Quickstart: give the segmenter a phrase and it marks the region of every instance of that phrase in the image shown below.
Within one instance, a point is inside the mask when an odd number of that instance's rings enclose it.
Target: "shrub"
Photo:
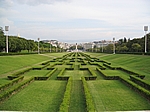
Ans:
[[[132,89],[140,94],[150,101],[150,91],[149,91],[142,87],[127,79],[125,79],[121,77],[120,76],[120,81],[127,85],[128,86]]]
[[[57,69],[58,68],[52,68],[54,69],[47,74],[46,73],[46,77],[50,77]]]
[[[45,61],[47,62],[43,62],[42,65],[46,65],[50,63],[50,61]]]
[[[28,85],[30,83],[34,81],[34,78],[33,77],[29,79],[24,81],[21,83],[17,84],[17,86],[13,86],[13,87],[3,92],[5,93],[1,94],[0,95],[0,101],[2,101],[6,99],[12,95],[16,93],[21,89]]]
[[[84,89],[85,96],[86,100],[87,111],[90,112],[95,112],[96,109],[95,108],[94,102],[91,94],[90,93],[90,92],[85,79],[84,77],[81,77]]]
[[[3,85],[0,85],[0,91],[2,91],[11,86],[12,86],[17,83],[23,80],[24,76],[19,76],[21,77],[18,77],[14,79],[10,82]]]
[[[67,82],[65,93],[64,92],[64,97],[62,102],[59,108],[59,112],[68,112],[69,110],[70,99],[71,95],[72,81],[72,77],[69,77],[68,84]]]
[[[99,72],[100,72],[101,75],[107,80],[117,80],[121,77],[117,76],[108,76],[108,75],[103,73],[102,70],[101,70],[98,68],[95,69]]]
[[[32,68],[29,68],[22,70],[18,72],[12,74],[11,76],[18,76],[30,71],[31,69],[32,71]]]
[[[149,84],[145,82],[141,79],[135,76],[131,75],[130,74],[130,79],[134,82],[148,90],[150,90],[150,84]]]
[[[34,80],[46,80],[50,77],[39,76],[38,77],[34,77]]]
[[[91,75],[97,77],[97,76],[93,70],[89,68],[88,69]]]
[[[145,75],[141,75],[138,73],[136,73],[130,70],[125,69],[121,67],[116,68],[119,70],[121,70],[129,74],[138,76],[139,77],[143,79],[144,79]]]

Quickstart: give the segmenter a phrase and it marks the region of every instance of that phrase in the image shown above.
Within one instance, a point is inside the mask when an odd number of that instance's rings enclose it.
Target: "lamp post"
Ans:
[[[50,53],[51,51],[51,40],[50,42]]]
[[[38,55],[39,53],[39,44],[40,38],[38,38]]]
[[[144,26],[145,36],[145,54],[147,51],[147,37],[146,33],[148,30],[148,26]]]
[[[103,51],[103,39],[102,41],[102,53]]]
[[[8,34],[6,34],[6,51],[8,54]],[[6,32],[9,31],[9,26],[5,26],[5,30]]]
[[[113,38],[113,54],[115,54],[115,38]]]

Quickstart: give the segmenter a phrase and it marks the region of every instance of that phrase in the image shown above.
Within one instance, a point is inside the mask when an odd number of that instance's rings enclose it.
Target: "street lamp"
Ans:
[[[102,53],[103,51],[103,43],[104,41],[102,39]]]
[[[148,26],[144,26],[145,36],[145,54],[147,51],[147,38],[146,31],[148,31]]]
[[[39,44],[40,38],[38,38],[38,55],[39,53]]]
[[[51,41],[49,42],[50,44],[50,53],[51,51]]]
[[[115,54],[115,38],[113,38],[113,54]]]
[[[8,34],[6,34],[6,51],[8,54]],[[9,31],[9,26],[5,26],[5,30],[6,32]]]

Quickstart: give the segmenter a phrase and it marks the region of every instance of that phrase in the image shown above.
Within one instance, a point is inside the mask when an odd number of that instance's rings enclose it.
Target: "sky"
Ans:
[[[9,26],[8,36],[9,35],[17,36],[18,35],[24,38],[29,39],[36,40],[40,37],[40,40],[57,40],[63,42],[73,43],[80,42],[88,42],[106,40],[113,40],[114,37],[116,41],[117,40],[125,37],[130,39],[135,38],[141,38],[145,34],[143,26],[150,26],[150,0],[0,0],[0,27],[3,27],[5,30],[5,26]]]

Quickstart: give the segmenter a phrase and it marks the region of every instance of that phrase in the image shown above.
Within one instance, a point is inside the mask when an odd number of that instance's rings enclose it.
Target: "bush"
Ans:
[[[58,75],[58,76],[62,76],[65,70],[65,68],[63,68]]]
[[[53,70],[49,72],[46,76],[46,77],[50,77],[57,69],[58,68],[53,68]]]
[[[60,106],[59,108],[59,112],[68,112],[69,111],[70,99],[71,95],[72,81],[72,77],[69,77],[69,78],[66,88],[64,95],[63,101]]]
[[[97,76],[93,70],[89,68],[88,69],[89,71],[92,76],[97,77]]]
[[[38,54],[34,52],[30,53],[0,53],[0,56],[4,56],[17,55],[25,55],[34,54]]]
[[[81,77],[84,89],[85,96],[86,100],[87,111],[90,112],[95,112],[96,111],[93,99],[91,94],[90,93],[90,92],[85,79],[84,77]]]
[[[32,71],[32,68],[29,68],[22,70],[18,72],[12,74],[11,76],[18,76],[30,71],[31,69]]]
[[[127,79],[125,79],[121,77],[120,76],[120,81],[127,85],[128,86],[132,89],[140,94],[150,101],[150,91],[149,91],[142,87]]]
[[[17,83],[23,80],[24,76],[19,76],[21,77],[18,77],[14,79],[10,82],[3,85],[0,85],[0,91],[3,91],[9,87],[12,86]]]
[[[148,90],[150,90],[150,84],[149,84],[145,82],[141,79],[135,76],[131,75],[130,74],[130,79],[134,82]]]
[[[5,93],[1,94],[0,95],[0,102],[1,102],[6,99],[10,97],[12,95],[16,93],[21,89],[28,85],[30,83],[34,81],[34,78],[33,77],[29,79],[24,81],[21,83],[17,84],[17,86],[13,86],[13,87],[3,92]]]
[[[34,80],[46,80],[50,77],[46,77],[42,76],[44,77],[41,76],[39,77],[34,77]]]
[[[69,77],[64,77],[63,74],[65,70],[65,68],[63,68],[60,72],[57,77],[58,80],[68,80]]]
[[[43,62],[42,65],[46,65],[50,63],[50,61],[46,61],[48,62]]]
[[[116,68],[119,70],[121,70],[129,74],[137,76],[143,79],[144,79],[145,75],[141,75],[132,71],[125,69],[121,67]]]
[[[107,80],[117,80],[121,77],[117,76],[108,76],[108,75],[103,73],[102,70],[101,70],[98,68],[95,69],[99,72],[100,72],[100,75],[101,73],[103,77]]]

